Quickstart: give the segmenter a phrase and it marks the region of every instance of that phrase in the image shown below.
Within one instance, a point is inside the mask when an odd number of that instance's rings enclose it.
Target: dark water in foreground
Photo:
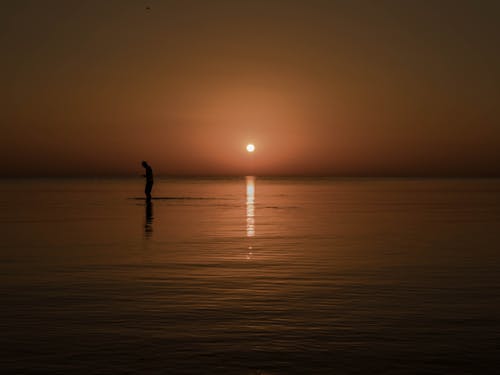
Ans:
[[[149,208],[141,199],[142,181],[138,180],[25,180],[0,182],[0,299],[0,365],[2,373],[28,373],[259,374],[318,374],[495,373],[500,361],[500,180],[355,180],[242,180],[157,180],[153,193],[158,196],[185,198],[155,200]]]

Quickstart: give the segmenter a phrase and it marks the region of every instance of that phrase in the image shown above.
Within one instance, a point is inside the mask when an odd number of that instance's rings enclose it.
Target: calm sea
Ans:
[[[283,179],[239,178],[231,179],[157,179],[152,194],[158,198],[149,205],[143,200],[142,179],[33,179],[0,181],[0,346],[0,372],[7,373],[115,374],[120,373],[161,374],[430,374],[495,373],[500,365],[500,180],[370,179]]]

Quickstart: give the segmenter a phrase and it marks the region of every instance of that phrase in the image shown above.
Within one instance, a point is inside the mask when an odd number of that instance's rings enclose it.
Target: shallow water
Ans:
[[[42,373],[275,374],[319,374],[494,373],[499,365],[500,315],[500,180],[366,179],[237,179],[157,179],[152,193],[158,198],[149,205],[142,199],[142,181],[133,179],[86,180],[36,179],[0,181],[1,268],[0,281],[1,373]]]

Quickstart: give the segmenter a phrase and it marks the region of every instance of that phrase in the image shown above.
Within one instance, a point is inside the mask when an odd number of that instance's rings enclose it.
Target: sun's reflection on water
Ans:
[[[254,237],[256,233],[255,228],[255,176],[247,176],[246,179],[246,235],[249,239]],[[248,251],[246,257],[247,260],[251,259],[253,254],[253,247],[250,243],[248,246]]]
[[[255,237],[255,214],[254,210],[255,198],[255,176],[247,176],[246,179],[246,233],[247,237]]]

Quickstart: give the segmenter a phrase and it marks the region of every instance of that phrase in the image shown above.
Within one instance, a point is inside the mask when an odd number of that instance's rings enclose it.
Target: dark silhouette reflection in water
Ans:
[[[147,199],[145,207],[145,218],[144,233],[144,237],[147,239],[151,238],[153,231],[153,205],[151,201]]]
[[[255,176],[246,176],[246,235],[248,239],[252,239],[256,235],[255,226]],[[249,242],[247,255],[246,258],[251,259],[253,252],[253,247],[251,242]]]

